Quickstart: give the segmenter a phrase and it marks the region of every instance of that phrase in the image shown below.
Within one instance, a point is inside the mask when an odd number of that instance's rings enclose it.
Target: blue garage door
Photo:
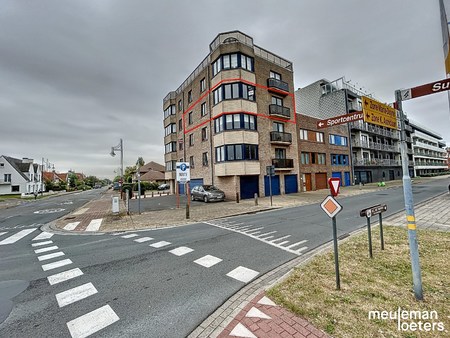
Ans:
[[[298,186],[297,175],[285,175],[285,193],[288,194],[293,193],[297,193],[298,191]]]
[[[350,172],[344,172],[344,176],[345,186],[350,186],[351,184],[350,176]]]
[[[259,176],[254,175],[256,176],[240,176],[240,198],[243,199],[247,199],[254,198],[254,196],[255,192],[259,197]]]
[[[199,185],[203,185],[203,178],[199,178],[201,179],[191,179],[190,184],[190,189],[194,188],[194,187]]]
[[[340,186],[342,186],[342,176],[341,172],[332,172],[332,177],[335,178],[339,178],[340,180]]]
[[[276,175],[278,176],[272,176],[272,195],[280,195],[280,176]],[[269,176],[265,176],[264,178],[265,190],[265,196],[270,196]]]

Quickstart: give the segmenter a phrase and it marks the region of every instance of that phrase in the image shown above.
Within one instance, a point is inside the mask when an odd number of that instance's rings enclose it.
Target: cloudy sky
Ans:
[[[134,164],[140,155],[147,161],[164,162],[162,98],[169,92],[176,89],[209,52],[209,45],[219,32],[239,30],[253,37],[254,43],[293,62],[295,87],[302,87],[322,78],[334,80],[343,76],[385,102],[393,102],[395,89],[408,88],[445,78],[438,0],[376,0],[371,1],[349,0],[226,0],[157,0],[0,0],[0,154],[21,158],[47,159],[61,172],[71,169],[90,175],[112,178],[120,163],[119,156],[111,157],[108,152],[123,138],[125,166]],[[450,145],[450,117],[447,93],[440,93],[405,102],[404,107],[410,118],[438,132]]]

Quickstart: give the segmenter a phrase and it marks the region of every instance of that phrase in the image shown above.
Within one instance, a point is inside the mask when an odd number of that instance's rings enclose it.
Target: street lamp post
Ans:
[[[116,151],[120,151],[120,161],[121,165],[120,170],[120,181],[121,179],[120,186],[120,191],[122,194],[123,178],[123,141],[121,137],[119,144],[116,146],[111,147],[111,151],[110,155],[114,157],[116,155],[115,152]]]

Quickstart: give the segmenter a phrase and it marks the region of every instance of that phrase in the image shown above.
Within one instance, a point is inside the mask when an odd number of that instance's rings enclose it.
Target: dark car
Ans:
[[[198,200],[202,200],[206,203],[212,201],[224,201],[225,197],[225,193],[221,190],[212,185],[199,185],[192,188],[191,193],[191,197],[192,201]]]
[[[170,188],[169,184],[162,184],[160,185],[159,185],[157,189],[160,190],[168,190]]]

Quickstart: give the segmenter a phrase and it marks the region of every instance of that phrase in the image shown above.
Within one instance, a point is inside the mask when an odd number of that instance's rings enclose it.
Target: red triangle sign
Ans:
[[[339,193],[340,183],[341,179],[339,178],[330,178],[329,177],[328,182],[330,189],[330,191],[332,196],[337,196]]]

